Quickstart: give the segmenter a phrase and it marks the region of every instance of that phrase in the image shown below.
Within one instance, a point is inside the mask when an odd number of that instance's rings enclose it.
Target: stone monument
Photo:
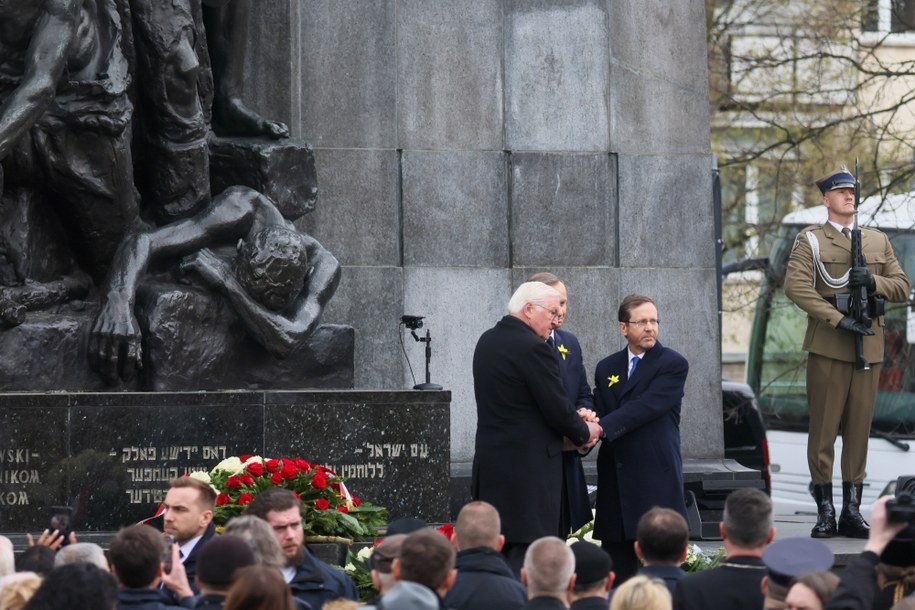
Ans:
[[[405,393],[352,393],[355,335],[352,326],[319,322],[340,281],[340,264],[332,253],[295,222],[316,208],[318,190],[314,150],[282,124],[251,111],[241,100],[251,0],[38,0],[0,6],[0,243],[0,451],[0,531],[41,529],[43,508],[67,503],[74,509],[74,528],[109,531],[153,513],[170,478],[210,467],[231,454],[299,455],[327,463],[392,515],[442,520],[447,512],[445,493],[431,494],[415,482],[429,477],[448,487],[447,393],[418,397]],[[397,420],[397,433],[385,428]]]

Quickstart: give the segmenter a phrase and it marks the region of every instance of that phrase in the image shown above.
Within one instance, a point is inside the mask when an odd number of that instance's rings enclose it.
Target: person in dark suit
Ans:
[[[559,358],[561,377],[566,396],[581,414],[583,409],[592,412],[595,407],[592,392],[587,380],[587,373],[583,363],[582,349],[576,336],[572,333],[561,328],[566,319],[568,298],[566,286],[556,275],[548,272],[540,272],[529,277],[527,281],[540,281],[556,289],[560,294],[560,317],[547,342],[556,350],[555,354]],[[590,522],[593,518],[586,480],[581,461],[581,454],[577,448],[569,448],[563,452],[563,479],[559,537],[564,537]]]
[[[525,608],[529,610],[566,610],[568,606],[568,596],[575,581],[575,558],[572,550],[566,542],[554,536],[547,536],[533,542],[527,549],[521,574],[521,581],[528,589],[528,602]]]
[[[761,589],[762,580],[766,573],[766,567],[761,556],[775,535],[771,500],[762,490],[744,487],[730,493],[725,502],[723,519],[719,526],[725,552],[725,560],[716,568],[687,575],[679,581],[674,596],[674,607],[680,610],[745,610],[751,608],[763,608],[764,595]]]
[[[197,570],[197,561],[200,550],[215,534],[215,525],[212,520],[215,507],[216,493],[210,485],[192,477],[181,477],[169,481],[170,488],[163,503],[167,510],[164,515],[164,532],[172,536],[179,546],[180,556],[189,583],[195,594],[200,593],[195,581]]]
[[[597,458],[598,482],[594,536],[611,555],[619,584],[638,571],[638,561],[634,551],[638,521],[653,505],[673,509],[686,518],[679,430],[681,405],[689,365],[683,356],[658,342],[659,324],[657,308],[653,300],[644,295],[629,295],[622,301],[618,313],[619,327],[628,347],[599,361],[595,374],[595,406],[605,435]]]
[[[559,532],[564,438],[576,446],[594,446],[602,431],[594,421],[585,421],[566,398],[560,376],[560,365],[546,341],[560,317],[560,293],[540,282],[526,282],[517,289],[508,304],[509,313],[479,339],[473,357],[474,388],[477,407],[477,425],[471,487],[471,499],[489,502],[499,511],[506,543],[502,550],[515,572],[519,569],[527,546],[535,540]]]
[[[663,580],[672,596],[680,579],[686,575],[680,567],[686,559],[689,542],[688,523],[679,513],[671,509],[654,507],[642,516],[637,525],[637,538],[634,549],[637,556],[643,563],[643,567],[639,570],[639,574]]]
[[[607,610],[609,606],[609,593],[614,583],[615,577],[610,556],[598,546],[588,541],[580,540],[570,545],[575,559],[575,582],[568,595],[570,610]]]

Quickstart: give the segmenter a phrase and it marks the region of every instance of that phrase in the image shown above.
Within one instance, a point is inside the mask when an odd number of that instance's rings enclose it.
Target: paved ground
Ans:
[[[811,515],[776,515],[775,519],[776,535],[776,540],[792,537],[809,537],[811,529],[815,522],[815,517]],[[835,566],[840,567],[846,565],[849,559],[863,550],[865,540],[838,537],[822,540],[833,552],[836,557]],[[701,541],[693,541],[705,552],[713,553],[723,545],[720,540],[705,540]]]

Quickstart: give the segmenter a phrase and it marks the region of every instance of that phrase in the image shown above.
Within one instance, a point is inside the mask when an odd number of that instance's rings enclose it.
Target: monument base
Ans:
[[[251,454],[277,458],[300,457],[312,463],[321,463],[343,477],[353,495],[388,509],[389,518],[417,517],[431,523],[447,521],[450,454],[450,392],[370,391],[230,391],[183,393],[47,393],[0,394],[0,512],[0,533],[39,532],[45,528],[51,505],[70,505],[73,509],[73,528],[82,532],[111,532],[154,514],[165,495],[169,480],[197,470],[210,470],[226,457]]]

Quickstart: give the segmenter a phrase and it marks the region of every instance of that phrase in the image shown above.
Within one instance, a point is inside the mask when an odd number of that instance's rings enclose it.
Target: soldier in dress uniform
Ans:
[[[808,324],[802,348],[808,352],[806,384],[809,410],[808,462],[819,516],[810,536],[817,538],[827,538],[839,535],[856,538],[868,538],[868,526],[859,512],[870,429],[884,350],[884,318],[882,308],[885,301],[905,302],[909,292],[909,282],[886,235],[873,228],[861,228],[862,250],[867,266],[852,267],[850,231],[855,225],[855,177],[843,168],[817,181],[827,213],[827,222],[805,227],[796,238],[789,260],[784,284],[786,296],[808,314]],[[841,429],[843,441],[841,464],[843,501],[841,514],[837,524],[832,499],[832,478],[835,440]],[[849,315],[843,303],[851,289],[866,287],[872,321],[869,327]],[[870,365],[869,370],[855,371],[855,335],[862,336],[863,357]]]

